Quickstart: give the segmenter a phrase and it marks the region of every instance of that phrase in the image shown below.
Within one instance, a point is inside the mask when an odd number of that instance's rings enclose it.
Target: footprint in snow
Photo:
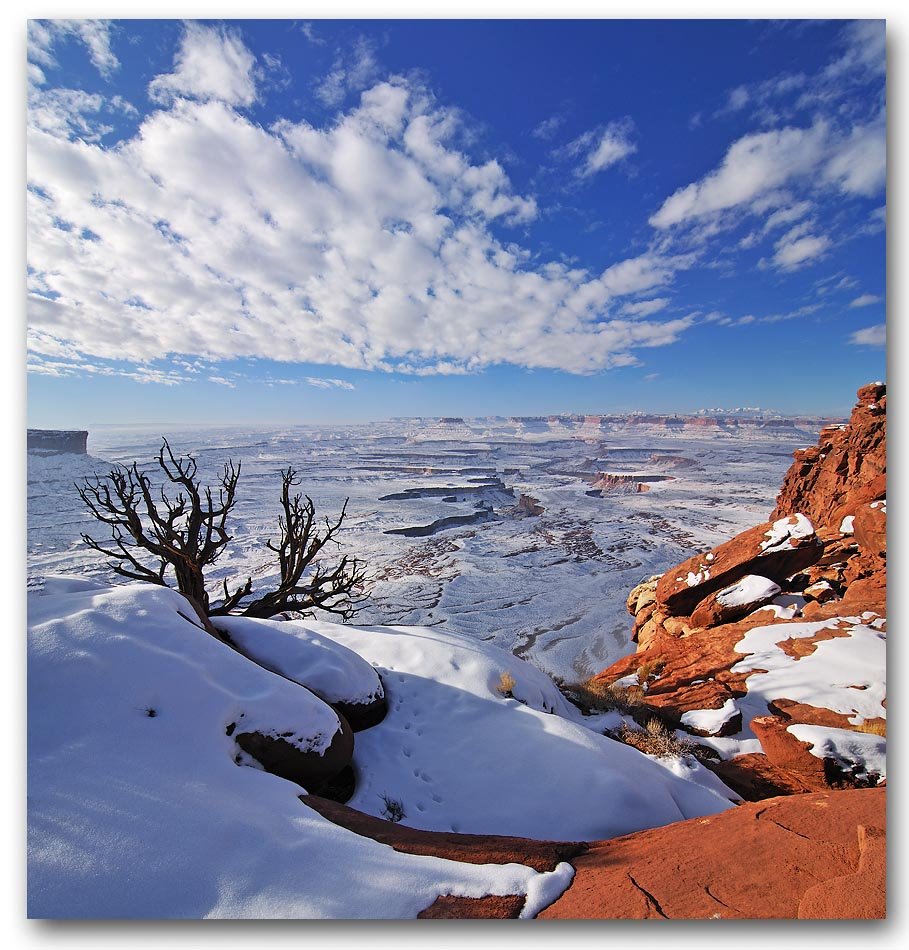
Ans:
[[[402,748],[402,752],[404,756],[409,758],[412,754],[412,752],[410,748],[406,746]]]
[[[434,802],[440,805],[443,801],[442,797],[435,793],[431,793],[431,797]]]

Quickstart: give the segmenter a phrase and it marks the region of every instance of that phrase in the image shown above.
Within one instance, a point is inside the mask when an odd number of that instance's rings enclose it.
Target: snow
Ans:
[[[766,533],[766,539],[761,544],[761,554],[768,554],[793,548],[792,541],[812,537],[815,533],[814,526],[805,515],[798,513],[791,516],[777,520]]]
[[[716,596],[718,601],[722,606],[731,607],[743,606],[774,597],[782,590],[777,584],[767,578],[756,575],[747,575],[735,583],[719,591]]]
[[[799,740],[811,744],[811,753],[820,758],[831,757],[850,770],[856,770],[860,773],[873,773],[882,779],[886,779],[886,737],[846,729],[804,724],[794,724],[787,729]]]
[[[242,711],[265,727],[317,731],[337,723],[333,711],[303,689],[259,667],[180,616],[187,604],[173,591],[143,584],[111,588],[51,578],[29,595],[28,738],[29,837],[28,841],[29,915],[33,917],[97,918],[101,917],[380,918],[413,917],[440,895],[528,894],[533,912],[555,897],[571,878],[565,865],[546,876],[518,864],[480,866],[404,854],[335,826],[299,802],[300,787],[262,771],[234,764],[235,745],[224,730]]]
[[[710,735],[714,735],[721,731],[722,727],[741,711],[733,698],[729,698],[719,709],[692,710],[684,713],[680,720],[682,724]]]
[[[839,528],[839,532],[844,535],[850,534],[854,534],[854,515],[848,515],[843,518]]]
[[[352,651],[311,631],[303,621],[252,620],[242,617],[216,617],[216,627],[226,632],[242,653],[260,665],[310,689],[320,697],[331,703],[367,704],[384,696],[381,683],[373,667]]]
[[[573,872],[565,863],[546,875],[517,864],[480,866],[403,854],[332,824],[299,802],[300,786],[237,762],[238,747],[225,729],[238,718],[269,734],[292,732],[300,747],[321,748],[337,726],[336,714],[306,689],[261,667],[200,629],[182,597],[170,589],[140,584],[107,588],[90,581],[48,578],[29,593],[29,914],[34,917],[202,917],[379,918],[413,917],[441,895],[526,894],[525,917],[534,914],[567,887]],[[544,673],[494,646],[434,628],[356,627],[315,622],[277,623],[250,620],[234,626],[252,641],[254,625],[268,638],[287,637],[288,643],[267,650],[291,667],[319,640],[340,644],[380,666],[391,707],[384,723],[356,735],[354,764],[359,786],[351,804],[377,815],[382,792],[403,800],[410,826],[579,840],[613,835],[725,810],[734,796],[698,763],[652,759],[589,729]],[[495,688],[503,671],[515,677],[514,698],[504,698]],[[329,656],[347,656],[324,643]]]
[[[735,647],[737,652],[750,655],[732,667],[732,673],[758,671],[745,680],[749,695],[759,697],[766,702],[783,698],[849,715],[851,723],[858,724],[867,719],[886,718],[885,697],[886,634],[860,622],[859,618],[834,618],[823,621],[781,624],[752,628]],[[784,640],[812,637],[825,629],[835,629],[846,635],[816,642],[814,652],[798,659],[791,657],[777,645]]]
[[[870,503],[870,507],[873,509],[880,509],[885,515],[887,512],[887,508],[886,499],[883,499]]]
[[[672,760],[654,760],[587,727],[580,712],[566,700],[547,676],[519,659],[488,644],[433,628],[401,627],[359,627],[308,621],[309,630],[338,641],[376,665],[384,680],[390,710],[382,723],[357,735],[355,756],[358,784],[350,806],[374,815],[382,815],[384,794],[403,803],[407,825],[429,830],[500,834],[566,840],[594,840],[727,809],[734,794],[723,786],[721,792],[700,766],[676,774]],[[503,697],[495,688],[503,672],[514,677],[513,698]]]
[[[686,578],[686,583],[688,587],[698,586],[710,579],[710,571],[707,569],[703,569],[697,573],[689,571]]]

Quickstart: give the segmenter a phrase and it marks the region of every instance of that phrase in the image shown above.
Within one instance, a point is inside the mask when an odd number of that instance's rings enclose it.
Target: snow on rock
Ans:
[[[886,737],[833,727],[804,724],[795,724],[788,727],[788,731],[801,741],[811,745],[811,754],[819,758],[832,758],[849,770],[860,774],[874,774],[882,779],[886,779]]]
[[[385,686],[390,711],[381,724],[357,735],[354,763],[358,783],[350,806],[381,817],[386,796],[403,804],[406,825],[427,830],[485,833],[567,840],[588,840],[619,835],[729,808],[733,794],[698,765],[676,775],[674,760],[652,760],[631,747],[586,728],[578,710],[569,704],[545,674],[511,654],[469,637],[444,632],[437,627],[358,627],[308,621],[309,629],[342,643],[379,667]],[[515,679],[510,699],[495,688],[503,672]]]
[[[789,517],[778,519],[766,533],[766,540],[760,544],[763,555],[793,548],[793,541],[814,537],[815,531],[814,526],[806,516],[799,512]]]
[[[715,736],[724,732],[724,728],[737,717],[739,717],[739,728],[741,728],[741,711],[733,698],[729,698],[719,709],[712,709],[692,710],[684,713],[680,720],[681,724],[697,734]]]
[[[749,698],[759,698],[766,702],[783,699],[831,710],[850,717],[849,721],[856,725],[868,719],[887,718],[884,703],[886,696],[885,674],[886,634],[862,623],[859,618],[835,618],[814,622],[778,624],[753,628],[735,646],[735,651],[749,655],[731,668],[732,673],[755,671],[746,681]],[[840,634],[830,639],[818,639],[811,654],[795,658],[780,647],[782,641],[815,637],[828,629]]]
[[[769,601],[781,592],[780,586],[768,578],[752,574],[748,574],[735,582],[705,597],[691,614],[691,625],[695,627],[709,627],[730,622],[741,617]]]
[[[263,667],[304,686],[329,703],[341,706],[346,716],[349,707],[368,707],[385,697],[380,677],[372,666],[351,650],[312,631],[304,621],[278,621],[233,617],[220,617],[216,623],[217,628],[226,632],[241,653]]]
[[[839,532],[844,535],[853,534],[854,530],[854,525],[855,515],[848,515],[843,518],[839,528]]]
[[[766,578],[755,575],[746,575],[741,580],[717,593],[717,599],[723,606],[732,607],[747,606],[765,599],[771,599],[780,593],[781,589],[778,584]]]
[[[31,917],[78,918],[382,918],[413,917],[440,896],[529,895],[533,910],[554,897],[571,876],[565,867],[545,876],[523,865],[473,865],[401,853],[334,825],[300,803],[300,787],[264,771],[235,765],[236,745],[224,730],[244,712],[264,728],[305,730],[315,744],[337,726],[336,714],[308,691],[257,666],[180,615],[192,616],[183,598],[171,589],[138,584],[109,588],[51,578],[29,595],[28,732],[28,912]],[[522,787],[514,784],[514,808],[520,809]],[[558,787],[549,792],[549,803],[559,800]]]

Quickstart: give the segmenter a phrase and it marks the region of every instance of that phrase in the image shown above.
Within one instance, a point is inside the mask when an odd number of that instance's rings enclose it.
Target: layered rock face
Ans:
[[[886,387],[876,383],[861,388],[849,423],[822,430],[817,446],[796,452],[770,520],[637,586],[627,598],[638,650],[593,678],[611,684],[647,667],[661,671],[647,680],[634,715],[638,720],[653,716],[702,740],[707,764],[747,800],[852,784],[873,785],[882,780],[885,725],[884,650],[886,635]]]
[[[40,455],[75,454],[87,454],[87,444],[88,432],[83,430],[55,430],[27,429],[27,451]]]

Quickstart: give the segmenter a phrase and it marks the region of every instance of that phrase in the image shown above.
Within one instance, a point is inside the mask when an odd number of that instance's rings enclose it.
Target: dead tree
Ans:
[[[291,492],[300,482],[298,474],[291,466],[282,471],[281,514],[278,519],[280,534],[277,544],[270,540],[266,543],[268,549],[278,555],[280,578],[278,587],[241,606],[242,601],[253,595],[251,578],[231,594],[224,582],[224,599],[220,605],[210,612],[212,616],[227,614],[239,608],[239,614],[265,619],[283,611],[309,612],[316,609],[340,616],[343,620],[349,620],[360,606],[366,576],[364,563],[345,554],[332,567],[326,567],[317,560],[326,544],[340,545],[336,538],[346,516],[349,499],[346,499],[336,520],[324,519],[324,529],[316,523],[315,506],[310,496]]]
[[[196,460],[191,456],[175,458],[166,437],[156,458],[167,482],[179,488],[175,497],[169,497],[164,487],[154,491],[149,477],[136,464],[112,470],[107,476],[86,478],[76,489],[93,517],[110,527],[111,537],[102,542],[83,532],[82,539],[89,547],[112,560],[112,569],[121,576],[169,587],[172,573],[178,590],[190,601],[209,632],[216,633],[208,617],[235,613],[264,619],[282,611],[310,612],[316,608],[349,620],[360,606],[365,577],[365,564],[344,554],[334,566],[326,567],[318,558],[326,544],[338,545],[337,537],[346,516],[347,500],[336,520],[324,519],[324,528],[317,524],[315,507],[310,497],[291,491],[301,482],[292,466],[282,472],[280,535],[278,542],[267,541],[267,548],[278,556],[280,579],[277,587],[254,598],[251,578],[232,591],[224,580],[222,602],[212,608],[204,577],[205,569],[216,561],[231,538],[227,529],[228,516],[235,505],[241,463],[226,462],[216,490],[198,485]]]
[[[87,546],[113,560],[112,570],[127,578],[168,586],[168,571],[173,573],[178,590],[187,597],[200,615],[207,618],[210,607],[203,570],[216,561],[231,538],[227,531],[227,519],[236,501],[236,489],[242,465],[227,461],[220,477],[216,499],[211,487],[200,488],[197,478],[197,462],[192,456],[176,458],[166,438],[156,458],[166,480],[179,489],[175,497],[169,497],[164,488],[154,491],[150,479],[136,464],[112,470],[107,476],[86,478],[77,491],[92,515],[110,528],[111,538],[102,542],[84,533],[82,537]]]

